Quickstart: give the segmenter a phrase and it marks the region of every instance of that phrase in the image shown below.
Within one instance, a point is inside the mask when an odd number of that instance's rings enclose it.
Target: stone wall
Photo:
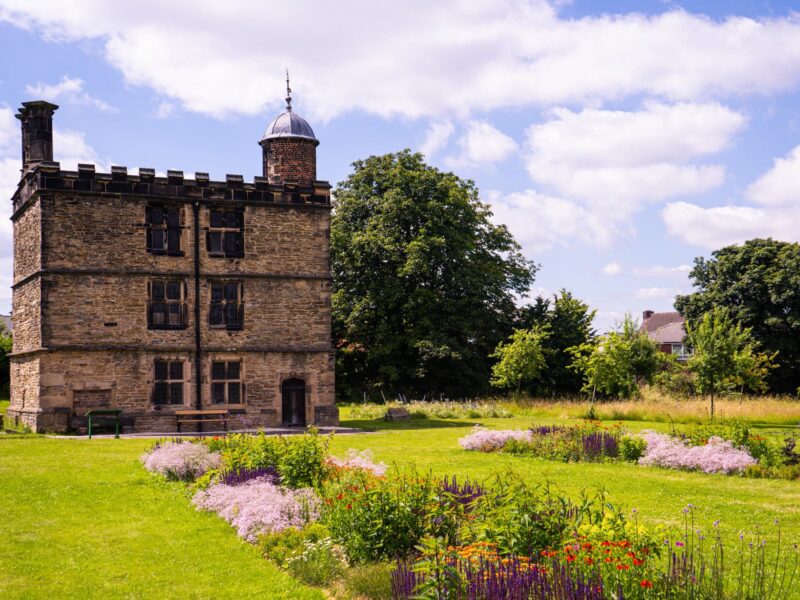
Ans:
[[[18,282],[24,278],[38,271],[41,265],[41,246],[42,238],[41,234],[42,216],[40,199],[34,199],[24,212],[17,216],[13,222],[14,246],[14,282]]]
[[[13,344],[13,353],[27,352],[39,349],[42,345],[41,330],[41,277],[37,275],[14,287],[12,298]]]
[[[34,397],[40,384],[39,422],[52,421],[47,415],[74,415],[71,419],[71,427],[79,429],[86,423],[80,417],[84,412],[87,399],[95,400],[108,398],[109,407],[122,409],[126,418],[132,419],[134,430],[175,431],[174,411],[194,407],[195,394],[194,390],[195,374],[193,356],[186,352],[107,351],[56,351],[25,359],[19,359],[14,363],[15,375],[26,384],[16,388],[9,413],[10,417],[27,414],[24,397]],[[227,406],[239,414],[232,419],[232,428],[263,426],[278,427],[282,419],[281,385],[284,380],[297,377],[306,381],[306,417],[308,425],[315,422],[316,407],[334,405],[333,352],[216,352],[204,354],[202,361],[202,381],[204,408],[220,406],[210,404],[210,374],[212,360],[241,360],[244,403]],[[152,402],[154,363],[156,359],[184,360],[184,405],[155,406]],[[31,427],[38,430],[36,416],[23,417]],[[329,420],[322,425],[336,424]]]

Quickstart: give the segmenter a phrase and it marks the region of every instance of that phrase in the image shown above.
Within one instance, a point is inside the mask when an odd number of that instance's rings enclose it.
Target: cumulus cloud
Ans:
[[[617,262],[611,262],[606,265],[601,269],[602,273],[607,275],[614,276],[621,274],[623,270],[622,266]]]
[[[55,84],[44,84],[40,82],[34,85],[26,85],[26,93],[37,99],[41,99],[53,102],[63,100],[70,103],[75,104],[91,106],[105,112],[118,112],[118,109],[112,106],[100,99],[92,96],[84,90],[85,83],[82,79],[74,78],[64,75],[59,83]]]
[[[495,192],[487,194],[487,200],[491,204],[496,222],[507,224],[511,232],[527,253],[532,254],[545,251],[557,246],[571,246],[577,243],[608,245],[612,238],[612,233],[597,216],[577,203],[561,198],[540,193],[534,190],[525,191],[506,195]]]
[[[427,129],[424,140],[419,147],[419,151],[424,154],[427,158],[430,158],[441,150],[446,146],[454,131],[454,125],[448,120],[443,121],[432,122]]]
[[[487,122],[474,120],[467,123],[464,135],[458,140],[459,154],[454,156],[450,156],[445,159],[445,164],[452,168],[465,167],[470,167],[474,168],[491,166],[503,161],[516,150],[517,144],[511,137],[500,131]]]
[[[647,288],[640,288],[634,293],[635,298],[640,299],[653,300],[674,298],[677,295],[682,293],[681,289],[662,287],[649,287]]]
[[[645,96],[674,100],[716,98],[747,93],[766,94],[795,87],[800,81],[800,17],[794,14],[784,18],[755,19],[736,17],[715,20],[676,9],[652,16],[637,14],[560,18],[558,4],[543,1],[446,0],[433,6],[422,0],[393,3],[349,0],[343,4],[298,0],[293,3],[196,0],[178,0],[166,4],[152,0],[129,3],[77,0],[67,3],[56,0],[0,0],[0,18],[57,40],[98,40],[108,62],[132,84],[146,86],[188,110],[216,116],[258,113],[279,104],[283,66],[289,65],[300,106],[319,118],[330,118],[354,109],[386,116],[426,117],[463,116],[497,108],[577,103]]]
[[[646,267],[634,267],[632,270],[633,275],[640,278],[652,278],[675,279],[686,279],[692,268],[690,265],[680,265],[673,267],[669,267],[657,265]]]
[[[688,243],[712,249],[758,237],[772,237],[789,241],[800,241],[800,202],[800,145],[784,157],[775,159],[771,168],[748,187],[745,192],[745,197],[756,205],[731,204],[720,206],[707,207],[685,202],[670,203],[662,212],[662,217],[669,233]]]

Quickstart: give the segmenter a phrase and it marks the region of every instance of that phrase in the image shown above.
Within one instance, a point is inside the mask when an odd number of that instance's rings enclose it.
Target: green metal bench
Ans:
[[[94,419],[100,418],[103,419],[113,418],[115,426],[115,439],[119,439],[119,436],[121,420],[120,416],[122,411],[118,409],[95,409],[87,412],[86,415],[88,419],[88,438],[91,439],[93,434],[93,427]]]

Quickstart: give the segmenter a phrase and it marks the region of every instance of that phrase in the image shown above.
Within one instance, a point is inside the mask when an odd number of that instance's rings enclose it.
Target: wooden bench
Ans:
[[[202,431],[202,423],[221,423],[225,432],[227,432],[228,428],[229,411],[226,409],[215,409],[213,410],[180,410],[175,412],[176,420],[177,432],[180,433],[182,424],[199,423],[199,430]]]

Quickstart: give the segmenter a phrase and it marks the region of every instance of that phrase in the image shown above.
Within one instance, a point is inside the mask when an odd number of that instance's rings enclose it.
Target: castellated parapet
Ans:
[[[24,103],[21,121],[37,112],[23,136],[23,173],[13,198],[14,260],[13,306],[14,345],[11,357],[11,400],[7,418],[38,431],[84,431],[87,411],[96,408],[121,409],[125,430],[175,432],[177,410],[225,408],[232,416],[231,427],[336,425],[339,417],[334,402],[334,359],[330,328],[331,283],[329,257],[330,183],[316,180],[315,142],[312,172],[309,161],[277,179],[266,174],[246,183],[241,175],[227,175],[224,181],[212,181],[206,172],[187,177],[180,171],[167,171],[164,177],[145,167],[130,175],[126,167],[113,166],[110,173],[99,173],[94,165],[79,165],[76,171],[61,170],[46,140],[55,104]],[[308,141],[287,136],[277,145],[291,149]],[[277,156],[284,166],[294,159]],[[31,138],[43,143],[31,148]]]

